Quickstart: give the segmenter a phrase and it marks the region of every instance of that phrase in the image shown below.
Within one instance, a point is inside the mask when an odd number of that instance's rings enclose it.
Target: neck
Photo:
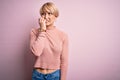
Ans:
[[[52,29],[56,26],[52,25],[48,25],[50,26],[46,26],[48,30]]]

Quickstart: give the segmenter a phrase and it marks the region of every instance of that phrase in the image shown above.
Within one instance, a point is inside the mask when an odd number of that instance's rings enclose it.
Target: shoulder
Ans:
[[[57,29],[57,30],[59,34],[63,40],[68,39],[68,34],[66,32],[59,29]]]

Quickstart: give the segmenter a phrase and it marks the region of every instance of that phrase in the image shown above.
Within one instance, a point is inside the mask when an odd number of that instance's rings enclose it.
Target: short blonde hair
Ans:
[[[57,8],[54,3],[50,2],[48,2],[44,4],[43,5],[40,9],[40,14],[42,17],[42,14],[48,12],[52,13],[55,17],[58,17],[59,16],[59,12]]]

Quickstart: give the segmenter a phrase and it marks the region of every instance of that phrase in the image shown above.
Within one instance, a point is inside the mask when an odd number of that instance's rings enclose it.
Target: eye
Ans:
[[[40,14],[43,15],[45,15],[45,13]]]
[[[52,15],[52,13],[50,12],[48,12],[48,15]]]

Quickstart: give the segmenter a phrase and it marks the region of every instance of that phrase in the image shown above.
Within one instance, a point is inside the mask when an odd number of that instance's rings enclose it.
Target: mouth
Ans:
[[[51,21],[46,20],[46,24],[47,23]]]

